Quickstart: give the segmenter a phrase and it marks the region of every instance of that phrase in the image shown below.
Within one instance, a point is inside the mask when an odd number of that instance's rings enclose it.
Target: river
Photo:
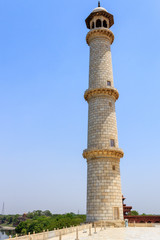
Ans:
[[[14,231],[8,230],[0,230],[0,240],[8,239],[9,237],[10,234],[12,236],[14,233]]]

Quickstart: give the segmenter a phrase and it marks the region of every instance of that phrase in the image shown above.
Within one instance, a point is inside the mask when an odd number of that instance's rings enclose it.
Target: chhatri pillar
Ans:
[[[114,85],[112,68],[111,49],[111,45],[114,40],[114,35],[110,29],[110,28],[114,23],[113,15],[112,15],[99,5],[97,9],[96,7],[87,18],[86,21],[87,28],[90,29],[86,37],[86,41],[90,48],[89,84],[89,88],[85,92],[84,97],[89,106],[88,115],[88,144],[87,148],[83,153],[83,157],[87,159],[87,222],[106,221],[115,223],[123,221],[122,194],[121,189],[120,164],[120,160],[123,156],[123,151],[119,148],[118,141],[116,116],[115,107],[115,103],[119,96],[118,92]]]

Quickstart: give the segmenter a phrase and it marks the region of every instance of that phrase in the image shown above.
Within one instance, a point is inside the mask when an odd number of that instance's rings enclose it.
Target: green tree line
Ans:
[[[4,216],[0,215],[0,224],[7,224],[11,226],[16,226],[15,230],[17,234],[22,235],[35,232],[38,233],[48,229],[49,231],[53,230],[56,228],[62,229],[60,228],[66,227],[75,226],[85,222],[86,220],[86,215],[74,214],[75,213],[59,214],[53,214],[48,210],[44,211],[38,210],[31,212],[26,213],[28,214],[18,215],[6,215]]]
[[[86,216],[84,215],[73,215],[71,212],[70,214],[60,215],[54,215],[49,217],[43,216],[39,216],[32,218],[34,219],[29,219],[25,221],[20,223],[16,228],[16,233],[21,234],[28,234],[28,232],[33,233],[34,231],[37,233],[41,232],[48,229],[50,231],[55,229],[53,228],[58,228],[60,229],[64,227],[69,227],[74,225],[75,226],[85,222]]]

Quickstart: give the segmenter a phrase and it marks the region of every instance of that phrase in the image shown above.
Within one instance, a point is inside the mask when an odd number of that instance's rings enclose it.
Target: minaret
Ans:
[[[88,147],[83,153],[83,157],[87,159],[87,222],[104,221],[118,223],[123,221],[122,195],[121,191],[120,164],[120,160],[123,156],[123,151],[119,148],[118,144],[117,127],[115,107],[115,103],[119,96],[118,90],[114,88],[111,53],[111,45],[114,40],[114,35],[110,29],[110,28],[114,23],[113,15],[107,12],[106,9],[102,8],[99,3],[98,7],[93,10],[91,14],[87,17],[86,22],[87,28],[90,29],[86,37],[86,41],[90,48],[89,84],[89,88],[85,91],[84,98],[89,103],[88,118]]]

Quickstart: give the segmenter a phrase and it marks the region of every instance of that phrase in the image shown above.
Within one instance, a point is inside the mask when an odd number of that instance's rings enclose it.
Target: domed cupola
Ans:
[[[87,17],[85,21],[88,29],[103,28],[110,28],[114,23],[114,19],[112,14],[108,13],[106,9],[100,6],[100,2],[98,2],[98,7],[93,10],[91,14]]]

